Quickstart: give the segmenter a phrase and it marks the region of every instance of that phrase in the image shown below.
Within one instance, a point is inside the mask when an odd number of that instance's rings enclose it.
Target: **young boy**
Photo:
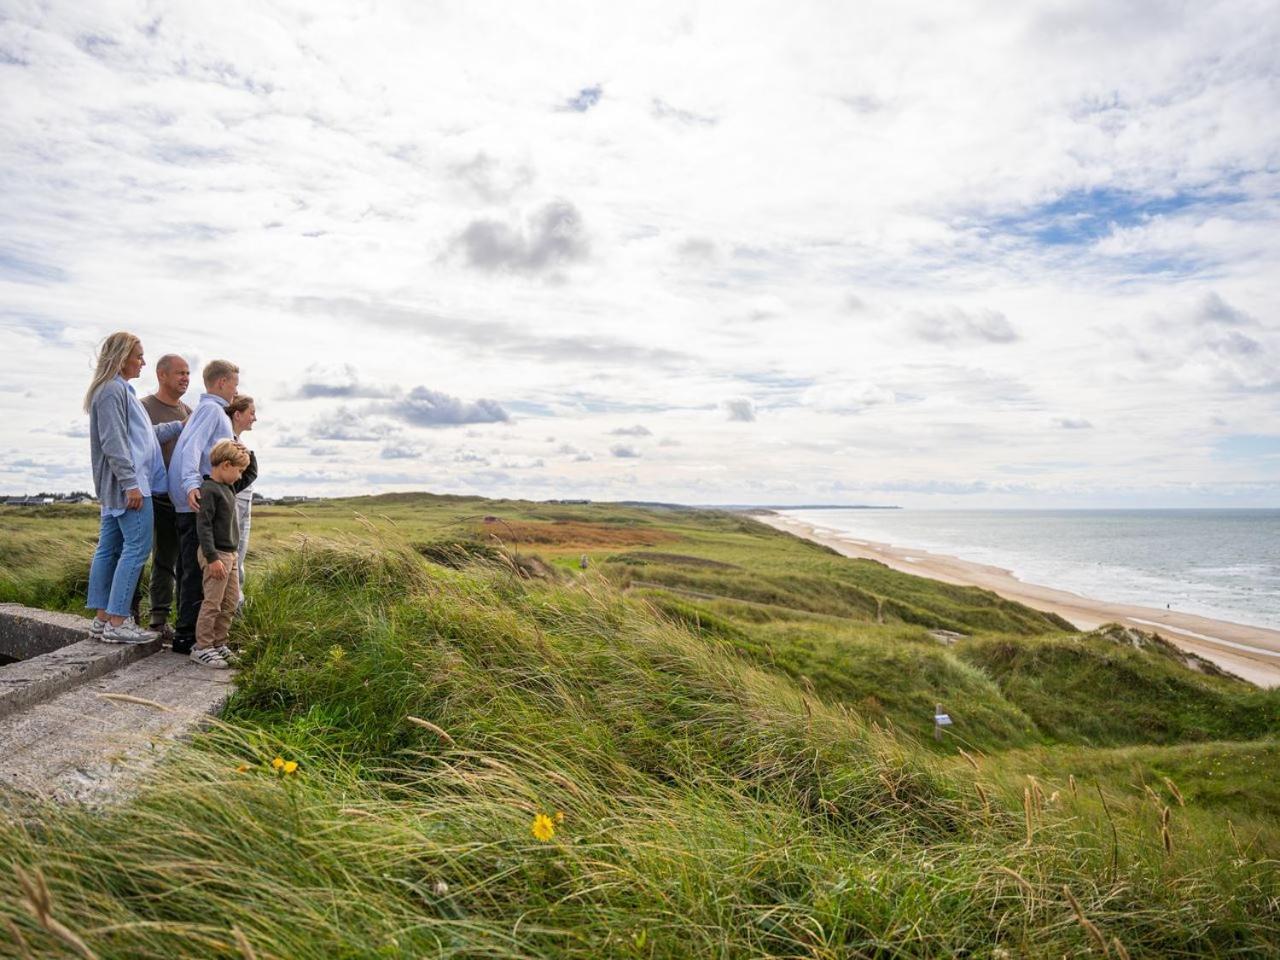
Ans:
[[[239,596],[239,585],[237,556],[239,537],[235,493],[232,489],[249,463],[249,454],[231,440],[221,440],[214,445],[209,456],[211,468],[201,487],[196,524],[199,546],[198,562],[202,571],[203,598],[196,626],[195,644],[189,655],[193,661],[215,669],[228,669],[235,657],[225,643]]]

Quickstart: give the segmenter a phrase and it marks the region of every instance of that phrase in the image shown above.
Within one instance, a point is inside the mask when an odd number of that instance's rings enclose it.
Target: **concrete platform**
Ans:
[[[8,790],[66,801],[104,803],[123,794],[131,781],[155,764],[172,744],[206,723],[221,710],[231,692],[234,671],[215,671],[161,648],[160,640],[142,644],[110,644],[88,638],[89,619],[6,604],[0,606],[0,651],[20,661],[0,666],[0,799]]]
[[[70,688],[44,702],[0,720],[0,789],[7,788],[65,801],[100,803],[110,800],[134,779],[158,761],[176,738],[183,738],[220,711],[231,691],[233,671],[215,671],[168,652],[161,652]],[[145,705],[126,698],[151,702]]]
[[[35,609],[12,603],[0,603],[0,653],[12,659],[21,661],[57,650],[87,637],[90,619],[72,614]]]
[[[80,639],[59,649],[0,667],[0,720],[90,680],[103,676],[159,651],[161,646],[159,640],[141,644],[110,644],[95,640]],[[78,637],[87,636],[87,619]]]

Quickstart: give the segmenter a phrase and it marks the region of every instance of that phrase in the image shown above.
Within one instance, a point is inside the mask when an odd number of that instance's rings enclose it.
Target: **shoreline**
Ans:
[[[756,519],[774,528],[829,547],[846,557],[875,560],[897,571],[962,586],[976,586],[1040,611],[1058,614],[1085,632],[1109,622],[1118,622],[1146,632],[1158,632],[1179,647],[1211,661],[1230,672],[1261,687],[1280,687],[1280,631],[1157,608],[1101,601],[1058,589],[1024,582],[1005,569],[919,549],[911,549],[823,531],[802,520],[775,513],[753,515]]]

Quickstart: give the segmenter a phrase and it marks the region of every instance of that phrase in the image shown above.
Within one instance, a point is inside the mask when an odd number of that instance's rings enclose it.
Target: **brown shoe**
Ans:
[[[172,626],[167,623],[152,623],[148,629],[156,632],[163,645],[171,645],[174,637],[174,632]]]

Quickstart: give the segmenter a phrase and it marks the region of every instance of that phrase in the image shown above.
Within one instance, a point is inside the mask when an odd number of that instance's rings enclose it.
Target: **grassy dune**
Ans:
[[[247,661],[223,723],[173,755],[136,797],[105,811],[54,808],[11,797],[0,820],[0,858],[16,880],[0,888],[0,956],[199,957],[848,957],[1275,956],[1280,947],[1277,695],[1189,669],[1155,643],[1137,647],[1102,633],[1081,638],[1060,621],[975,590],[945,586],[840,557],[737,516],[599,506],[568,507],[431,497],[383,497],[256,513],[250,608],[234,629]],[[0,513],[0,598],[76,608],[94,517],[69,511],[44,519]],[[942,701],[958,721],[939,744],[930,737],[933,703]],[[274,757],[299,764],[292,773],[273,768]],[[555,835],[534,837],[537,814]]]

